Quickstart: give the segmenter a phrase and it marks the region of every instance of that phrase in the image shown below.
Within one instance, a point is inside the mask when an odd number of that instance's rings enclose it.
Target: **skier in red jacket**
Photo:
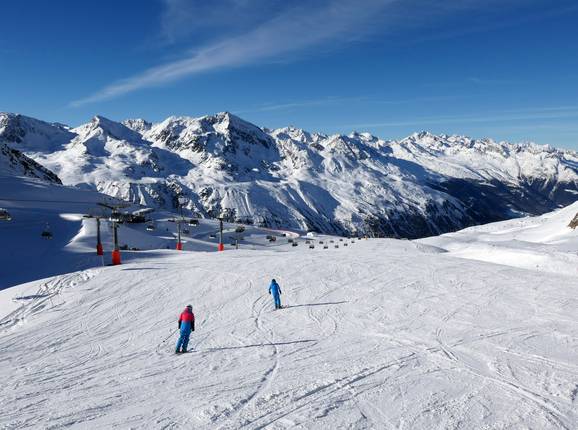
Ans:
[[[184,311],[180,315],[178,322],[178,326],[180,330],[180,336],[177,343],[176,348],[176,353],[186,353],[190,335],[191,331],[195,331],[195,317],[193,313],[191,305],[187,305]]]

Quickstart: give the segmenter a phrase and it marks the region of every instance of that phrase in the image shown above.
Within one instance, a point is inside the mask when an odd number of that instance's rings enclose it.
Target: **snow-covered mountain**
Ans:
[[[19,149],[57,174],[65,184],[89,187],[110,195],[146,205],[175,209],[178,195],[188,196],[187,210],[209,217],[224,213],[233,220],[275,227],[316,230],[328,233],[405,237],[414,238],[456,230],[471,225],[510,218],[525,214],[540,214],[574,202],[578,195],[578,154],[545,146],[478,140],[460,136],[434,135],[423,132],[398,141],[381,139],[366,133],[346,135],[323,135],[289,127],[275,130],[262,129],[228,113],[197,118],[171,117],[155,125],[137,118],[119,123],[97,116],[91,122],[73,129],[12,114],[0,114],[0,141]]]
[[[0,176],[23,176],[40,179],[52,183],[61,184],[60,179],[53,173],[36,162],[19,151],[10,147],[4,143],[0,143]]]
[[[0,112],[0,142],[5,142],[14,145],[15,149],[24,150],[28,153],[44,153],[53,152],[59,150],[75,136],[65,125],[54,123],[49,123],[25,116],[19,114],[5,113]]]

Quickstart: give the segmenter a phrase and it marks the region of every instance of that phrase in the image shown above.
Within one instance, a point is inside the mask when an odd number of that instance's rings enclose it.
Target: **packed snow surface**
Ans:
[[[578,422],[578,298],[575,272],[517,268],[453,256],[438,246],[415,242],[380,239],[348,241],[319,236],[332,245],[327,249],[282,243],[274,247],[207,252],[163,250],[144,251],[122,266],[98,267],[36,281],[0,292],[0,428],[117,428],[272,429],[401,428],[410,429],[453,428],[509,428],[576,429]],[[198,319],[189,354],[174,355],[178,314],[190,302]],[[275,311],[266,287],[276,277],[282,289],[283,309]]]
[[[418,242],[445,249],[454,256],[496,263],[538,271],[543,271],[555,273],[563,273],[578,276],[578,231],[569,227],[571,220],[578,215],[578,202],[559,210],[537,217],[528,217],[473,227],[454,233],[423,239]]]

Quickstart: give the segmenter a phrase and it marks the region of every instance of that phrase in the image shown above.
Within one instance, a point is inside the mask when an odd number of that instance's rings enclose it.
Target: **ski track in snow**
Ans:
[[[540,273],[451,257],[445,254],[429,254],[404,241],[363,241],[344,249],[245,251],[169,255],[39,280],[37,294],[20,298],[22,306],[0,321],[0,428],[172,428],[219,429],[342,428],[367,429],[464,428],[513,428],[574,429],[577,423],[578,361],[578,324],[573,310],[576,294],[574,277]],[[191,339],[191,354],[174,355],[176,320],[181,309],[191,302],[198,321]],[[275,311],[267,289],[272,276],[281,284],[283,309]]]

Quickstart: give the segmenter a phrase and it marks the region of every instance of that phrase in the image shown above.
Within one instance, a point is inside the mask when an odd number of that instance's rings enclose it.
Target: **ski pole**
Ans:
[[[178,328],[176,329],[166,338],[158,345],[160,345],[164,343],[174,335],[179,329]]]

